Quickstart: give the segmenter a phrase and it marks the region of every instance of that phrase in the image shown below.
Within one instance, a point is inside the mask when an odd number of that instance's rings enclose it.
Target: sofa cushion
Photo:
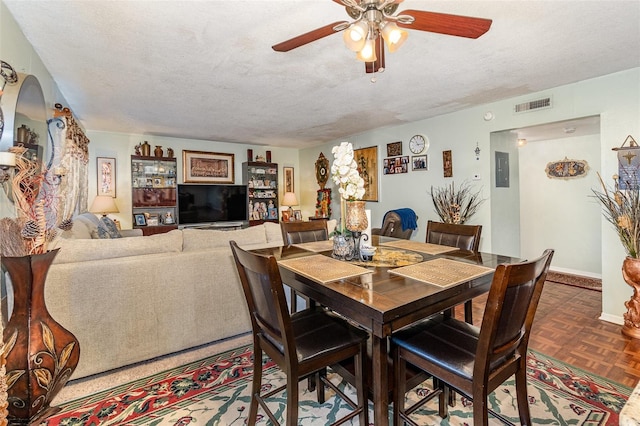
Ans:
[[[58,264],[134,256],[168,252],[178,252],[182,251],[182,231],[178,230],[174,230],[167,233],[141,237],[131,238],[103,239],[60,239],[55,241],[55,247],[50,248],[60,248],[60,251],[53,262]]]
[[[95,215],[91,213],[84,213],[74,217],[73,222],[72,229],[61,233],[61,238],[84,239],[92,239],[92,232],[97,230],[98,224],[99,226],[99,221]]]
[[[218,230],[192,229],[183,229],[183,251],[196,251],[224,247],[229,248],[229,242],[235,240],[240,246],[250,244],[263,244],[267,243],[267,238],[264,226],[256,226],[243,229],[226,231]]]
[[[97,230],[98,238],[102,239],[121,238],[122,236],[119,231],[115,222],[106,216],[103,216],[100,220]]]
[[[280,224],[271,222],[266,222],[262,225],[264,226],[267,240],[267,242],[272,243],[275,245],[284,245],[283,240]]]

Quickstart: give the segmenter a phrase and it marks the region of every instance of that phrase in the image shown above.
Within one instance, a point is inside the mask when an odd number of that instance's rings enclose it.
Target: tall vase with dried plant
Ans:
[[[12,181],[12,195],[16,211],[16,218],[0,218],[0,252],[2,265],[8,274],[13,296],[13,309],[2,333],[6,360],[6,386],[8,405],[8,421],[12,424],[33,424],[57,411],[49,404],[66,383],[77,366],[80,351],[78,342],[74,335],[59,324],[50,316],[45,303],[44,289],[47,272],[58,250],[48,251],[48,244],[58,231],[58,216],[52,194],[42,189],[48,171],[41,171],[38,163],[24,156],[26,149],[13,146],[10,150],[17,154],[15,175]]]
[[[613,176],[614,183],[612,187],[607,186],[598,173],[601,190],[592,190],[595,196],[603,206],[603,215],[614,227],[619,237],[627,256],[622,265],[622,272],[625,282],[633,288],[633,295],[625,304],[627,311],[624,315],[624,325],[621,332],[630,337],[640,339],[640,188],[636,182],[626,182],[625,189],[620,188],[618,175]]]

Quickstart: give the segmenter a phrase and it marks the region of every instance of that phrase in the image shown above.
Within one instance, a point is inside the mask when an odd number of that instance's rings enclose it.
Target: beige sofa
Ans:
[[[231,239],[247,249],[283,245],[280,226],[271,222],[250,228],[229,231],[188,229],[172,231],[168,233],[142,237],[109,239],[65,238],[57,240],[54,247],[61,248],[47,276],[45,295],[48,308],[53,318],[73,333],[79,340],[81,351],[80,361],[72,377],[76,379],[250,331],[250,321],[229,245]]]

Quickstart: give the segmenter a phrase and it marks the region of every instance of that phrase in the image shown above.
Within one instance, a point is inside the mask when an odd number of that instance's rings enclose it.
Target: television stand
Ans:
[[[233,230],[245,228],[249,225],[246,221],[230,221],[228,222],[219,222],[205,223],[189,225],[180,225],[179,228],[182,229],[187,229],[220,230]]]

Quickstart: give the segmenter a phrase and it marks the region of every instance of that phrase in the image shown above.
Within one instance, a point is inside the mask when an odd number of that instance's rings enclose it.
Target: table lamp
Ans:
[[[115,202],[115,198],[110,196],[102,195],[97,195],[94,199],[92,204],[89,210],[90,213],[101,214],[104,218],[109,213],[119,213],[119,210]]]
[[[293,211],[292,206],[294,206],[298,205],[298,201],[296,196],[295,193],[291,192],[286,192],[283,198],[282,205],[285,206],[289,207],[289,220],[293,220]]]

